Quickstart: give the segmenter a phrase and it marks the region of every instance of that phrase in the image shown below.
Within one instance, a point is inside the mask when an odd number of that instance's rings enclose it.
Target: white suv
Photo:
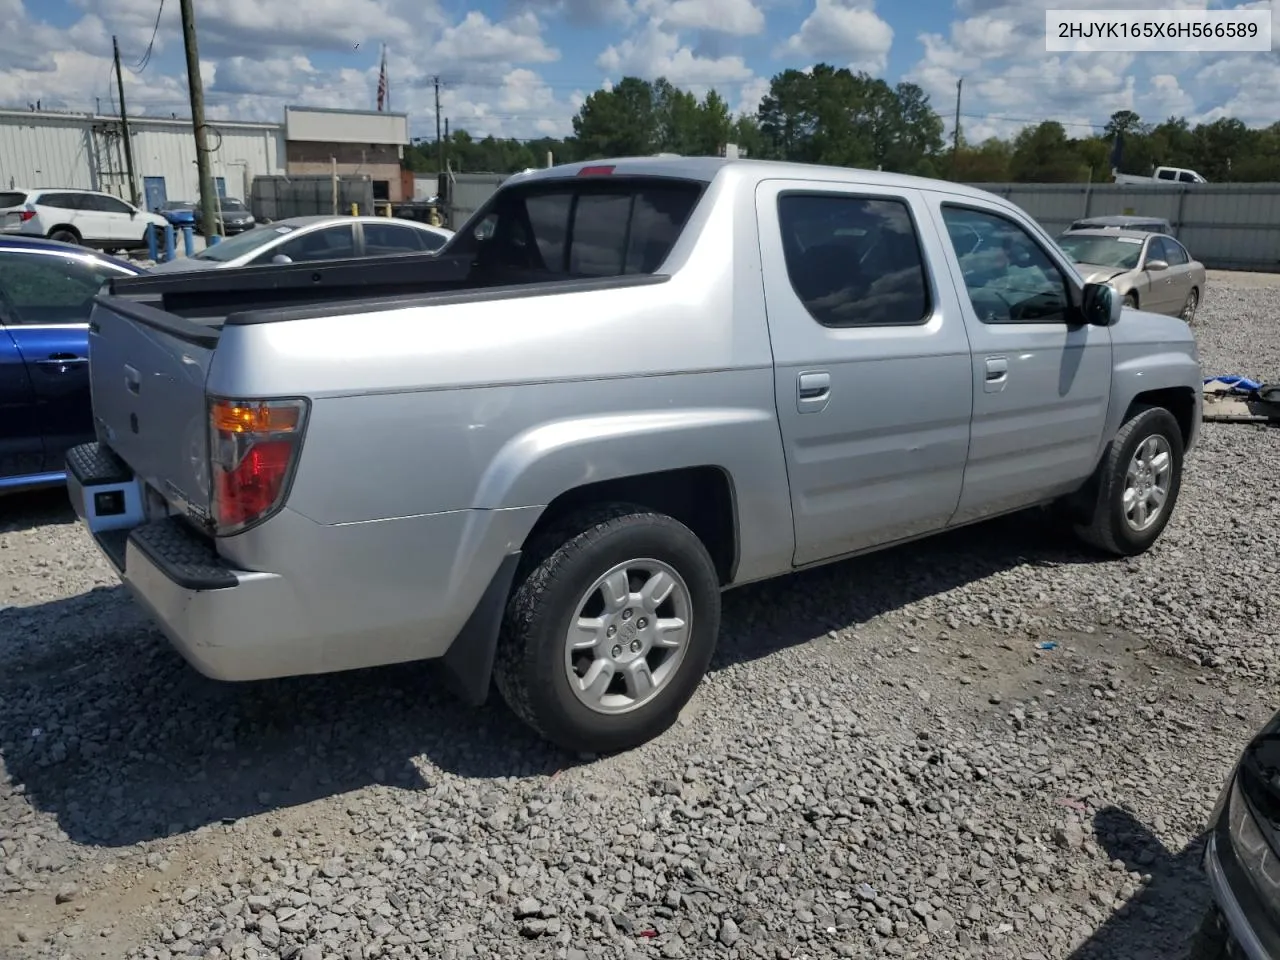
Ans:
[[[0,233],[39,236],[106,250],[135,249],[147,247],[147,225],[156,224],[158,241],[163,244],[163,228],[167,221],[161,216],[138,209],[116,197],[102,192],[59,188],[0,191]]]

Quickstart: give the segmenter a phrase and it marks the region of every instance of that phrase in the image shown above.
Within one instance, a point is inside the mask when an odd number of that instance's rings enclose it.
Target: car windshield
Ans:
[[[282,238],[293,231],[293,227],[277,225],[267,228],[260,227],[223,240],[193,255],[193,259],[227,262],[245,255]]]
[[[1101,266],[1131,270],[1137,267],[1142,249],[1142,240],[1135,238],[1064,234],[1057,241],[1060,247],[1077,263],[1095,264]]]
[[[179,201],[170,201],[164,205],[164,210],[187,210],[192,209],[193,205],[191,202]]]
[[[220,201],[221,209],[228,211],[235,211],[239,212],[247,209],[240,200],[228,198],[225,198]]]

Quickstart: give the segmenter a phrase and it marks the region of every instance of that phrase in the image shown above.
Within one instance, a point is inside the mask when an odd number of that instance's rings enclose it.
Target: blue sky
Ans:
[[[453,127],[502,136],[562,135],[586,94],[629,73],[653,79],[660,75],[700,93],[714,85],[737,110],[752,111],[778,71],[824,61],[922,85],[950,123],[957,78],[964,76],[962,115],[966,136],[1008,135],[1030,120],[1057,119],[1078,135],[1098,127],[1114,109],[1133,109],[1153,121],[1177,114],[1195,121],[1231,114],[1254,126],[1274,121],[1280,96],[1280,57],[1275,54],[1047,54],[1044,43],[1044,9],[1065,4],[1046,0],[489,0],[477,3],[429,0],[195,0],[208,109],[216,118],[279,120],[285,104],[373,108],[381,43],[390,44],[391,109],[409,112],[416,136],[434,134],[433,76],[441,76],[443,112]],[[120,39],[131,111],[183,115],[187,94],[177,0],[0,0],[0,104],[85,111],[114,104],[110,73],[111,35]],[[1122,7],[1204,7],[1205,2],[1128,0]],[[1072,0],[1070,7],[1115,8],[1103,0]],[[154,34],[152,57],[138,69]],[[1278,0],[1240,4],[1265,7]]]

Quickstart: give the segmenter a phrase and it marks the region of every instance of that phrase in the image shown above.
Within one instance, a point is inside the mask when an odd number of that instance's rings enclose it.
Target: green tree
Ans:
[[[1036,126],[1023,129],[1014,139],[1010,168],[1013,179],[1020,182],[1075,182],[1082,179],[1084,167],[1079,158],[1071,149],[1063,126],[1055,121],[1046,121]]]
[[[582,159],[616,156],[638,156],[653,153],[660,134],[660,119],[655,108],[654,85],[635,77],[625,77],[611,90],[597,90],[589,96],[573,119],[574,137],[580,149]]]

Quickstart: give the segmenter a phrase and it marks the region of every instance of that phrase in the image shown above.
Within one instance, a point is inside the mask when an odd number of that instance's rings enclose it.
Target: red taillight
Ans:
[[[214,400],[210,408],[210,455],[212,478],[212,516],[219,535],[237,532],[268,517],[281,506],[300,448],[306,409],[305,400],[255,401]]]
[[[611,165],[597,165],[593,166],[586,166],[579,169],[578,176],[592,176],[609,175],[613,173],[616,168]]]
[[[36,211],[31,209],[24,209],[19,214],[20,221],[25,223],[33,219],[36,215]]]

